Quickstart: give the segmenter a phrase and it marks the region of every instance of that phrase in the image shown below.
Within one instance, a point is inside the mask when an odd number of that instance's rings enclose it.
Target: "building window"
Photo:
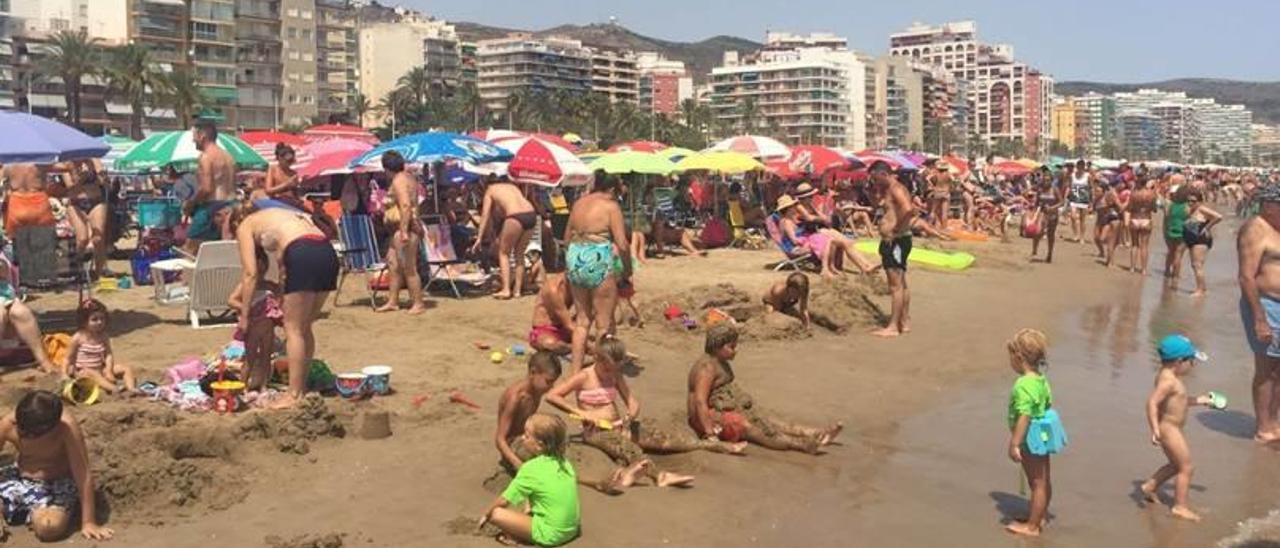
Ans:
[[[314,61],[314,55],[310,53],[303,53],[302,56],[302,60],[306,62],[310,62]]]
[[[288,53],[288,58],[291,60],[298,60],[299,58],[299,52],[296,50],[290,50]]]
[[[302,77],[303,82],[310,83],[315,83],[315,75],[311,73],[304,73]]]
[[[303,10],[301,13],[301,18],[307,20],[308,20],[312,19],[313,15],[312,11],[307,10]]]
[[[295,18],[299,16],[299,10],[295,8],[291,8],[293,9],[288,9],[286,12],[287,16]]]
[[[299,79],[299,74],[297,73],[289,73],[287,78],[291,81],[298,81]]]
[[[309,95],[304,97],[304,103],[309,105],[314,104],[314,97]]]
[[[301,36],[303,39],[310,40],[312,37],[312,31],[309,29],[302,29]]]
[[[291,39],[296,39],[298,35],[297,33],[297,29],[293,27],[289,27],[287,30],[287,37]]]

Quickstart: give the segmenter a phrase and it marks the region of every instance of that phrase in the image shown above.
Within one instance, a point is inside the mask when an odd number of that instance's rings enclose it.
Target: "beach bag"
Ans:
[[[727,223],[721,217],[711,216],[707,220],[700,234],[699,238],[704,247],[711,248],[716,248],[726,246],[731,242],[730,229]]]
[[[1041,417],[1031,419],[1028,428],[1025,442],[1028,449],[1032,454],[1039,456],[1047,456],[1060,453],[1068,443],[1068,438],[1057,411],[1051,408],[1046,411]]]

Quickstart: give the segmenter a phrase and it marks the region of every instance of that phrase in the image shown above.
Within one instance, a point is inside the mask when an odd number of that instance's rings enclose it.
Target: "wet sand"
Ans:
[[[1086,246],[1063,244],[1055,265],[1027,264],[1028,242],[946,244],[978,254],[978,265],[962,274],[912,270],[914,333],[898,340],[878,340],[856,325],[845,336],[818,331],[809,339],[744,341],[736,365],[740,381],[766,409],[814,425],[844,420],[843,443],[818,457],[753,448],[742,458],[703,453],[656,457],[663,467],[698,475],[695,489],[637,488],[618,498],[583,491],[583,535],[576,546],[631,546],[850,545],[989,545],[1006,541],[997,507],[1017,492],[1014,467],[1004,456],[1004,403],[1011,381],[1002,342],[1021,326],[1041,327],[1054,341],[1050,374],[1073,441],[1066,455],[1055,461],[1056,515],[1047,542],[1062,545],[1201,545],[1228,534],[1234,521],[1266,514],[1277,476],[1267,453],[1226,432],[1246,428],[1232,412],[1214,416],[1215,431],[1193,417],[1187,428],[1207,491],[1193,493],[1193,503],[1206,510],[1208,522],[1193,529],[1173,524],[1163,512],[1142,512],[1128,498],[1130,483],[1160,464],[1159,453],[1147,443],[1140,408],[1153,372],[1149,356],[1151,318],[1176,318],[1204,342],[1216,361],[1189,381],[1192,390],[1222,389],[1238,411],[1248,405],[1245,348],[1240,344],[1227,230],[1211,257],[1216,281],[1202,310],[1181,293],[1157,315],[1159,278],[1149,276],[1136,304],[1107,306],[1143,283],[1135,275],[1094,265]],[[391,546],[414,545],[491,546],[492,540],[467,534],[463,518],[474,518],[493,496],[480,485],[496,468],[492,437],[496,399],[504,386],[523,376],[523,363],[513,358],[495,366],[471,344],[478,339],[500,348],[525,340],[533,298],[507,302],[434,296],[425,316],[374,315],[365,304],[346,304],[363,296],[356,277],[348,281],[343,303],[318,325],[319,356],[341,372],[372,364],[391,364],[396,395],[368,402],[327,401],[340,420],[351,426],[355,413],[372,406],[392,412],[393,437],[379,441],[319,436],[302,456],[261,439],[233,443],[224,453],[176,460],[216,474],[180,504],[168,499],[113,506],[109,523],[129,546],[267,545],[270,534],[295,547],[329,534],[346,535],[344,545]],[[150,303],[150,287],[99,296],[117,313],[112,319],[116,352],[152,379],[183,356],[211,352],[230,337],[230,328],[190,330],[179,309]],[[703,347],[700,334],[680,333],[647,316],[645,329],[624,327],[619,335],[642,359],[640,376],[630,381],[648,416],[682,426],[686,371]],[[725,250],[705,258],[681,257],[652,261],[637,272],[637,305],[648,311],[663,295],[723,281],[754,296],[782,275],[765,269],[778,252]],[[181,417],[174,429],[227,429],[244,417]],[[115,401],[75,412],[82,416],[156,403]],[[64,295],[37,300],[36,308],[65,311],[73,297]],[[446,400],[458,388],[484,408],[475,413]],[[0,377],[0,388],[20,385],[27,372]],[[607,467],[602,459],[579,470],[585,475]],[[35,544],[29,533],[19,532],[12,545]],[[887,310],[888,297],[872,296],[874,303]],[[1250,480],[1241,471],[1257,471],[1261,479]]]

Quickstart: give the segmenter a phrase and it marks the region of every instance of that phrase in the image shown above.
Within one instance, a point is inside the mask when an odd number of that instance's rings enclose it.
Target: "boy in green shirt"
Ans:
[[[508,487],[489,507],[479,522],[479,528],[491,522],[514,540],[541,546],[560,546],[576,538],[579,533],[580,518],[576,476],[575,470],[565,456],[567,434],[565,423],[560,417],[536,413],[525,422],[525,441],[530,451],[538,456],[525,461]],[[528,501],[532,515],[510,509],[511,505],[519,505]]]

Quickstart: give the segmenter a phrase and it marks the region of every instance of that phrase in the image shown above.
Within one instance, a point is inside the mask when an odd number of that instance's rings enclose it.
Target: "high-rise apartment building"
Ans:
[[[478,88],[489,109],[504,110],[508,96],[521,90],[536,92],[562,91],[587,93],[593,90],[593,52],[576,40],[555,37],[537,38],[523,34],[477,42]]]
[[[240,126],[248,129],[277,128],[283,124],[281,109],[284,103],[283,46],[280,0],[238,0],[236,31],[237,57],[237,113]]]
[[[188,58],[208,104],[197,114],[203,117],[215,119],[218,123],[234,127],[238,124],[235,114],[238,92],[236,85],[237,62],[236,17],[236,6],[234,0],[190,0],[188,17],[189,27],[189,43]]]
[[[1280,165],[1280,126],[1260,124],[1251,124],[1253,158],[1252,165],[1276,167]]]
[[[416,67],[422,67],[430,78],[434,92],[447,97],[462,81],[462,62],[460,56],[459,41],[454,27],[442,21],[428,19],[407,12],[383,21],[362,22],[359,41],[361,72],[360,93],[374,106],[397,88],[401,77]],[[381,120],[382,113],[369,112],[365,115],[367,123],[373,124]]]
[[[693,97],[693,82],[683,62],[664,58],[661,54],[654,52],[637,53],[637,67],[640,73],[639,84],[639,105],[642,111],[671,115],[678,113],[682,102]]]
[[[592,48],[591,67],[592,92],[607,96],[611,102],[626,102],[638,105],[639,83],[640,74],[634,52]]]
[[[1147,111],[1161,120],[1161,136],[1160,157],[1177,161],[1186,161],[1190,157],[1192,145],[1198,140],[1198,130],[1194,124],[1193,110],[1190,105],[1184,102],[1163,102],[1152,105]]]
[[[1077,127],[1077,119],[1078,115],[1075,103],[1071,97],[1059,97],[1054,98],[1052,103],[1050,140],[1075,151],[1079,146]]]
[[[922,146],[924,135],[924,71],[916,69],[911,60],[905,57],[881,56],[875,63],[875,97],[873,112],[878,121],[875,131],[869,137],[869,143],[873,148],[903,149]]]
[[[475,42],[459,42],[460,80],[463,85],[473,85],[477,84],[479,75],[478,60],[478,47]]]
[[[335,117],[343,119],[348,112],[350,101],[358,92],[359,72],[356,19],[350,0],[314,0],[316,13],[316,47],[317,117],[324,121]]]
[[[1124,158],[1132,160],[1149,160],[1159,158],[1163,141],[1161,120],[1146,109],[1127,109],[1119,112],[1116,117],[1116,124],[1121,154]]]
[[[808,143],[857,149],[866,148],[869,100],[875,101],[873,61],[846,49],[837,50],[826,47],[807,47],[792,50],[765,49],[739,63],[735,52],[726,52],[724,64],[712,70],[710,104],[717,119],[738,131],[770,132],[774,128],[780,137],[791,143]]]
[[[1116,102],[1113,97],[1091,92],[1084,95],[1073,98],[1077,113],[1077,138],[1078,148],[1082,147],[1088,156],[1099,156],[1114,143],[1114,125],[1116,109]]]
[[[1198,138],[1195,146],[1197,159],[1217,163],[1227,163],[1232,160],[1243,161],[1252,157],[1252,113],[1242,105],[1226,105],[1218,104],[1212,99],[1198,99],[1192,99],[1192,115],[1193,123],[1198,133]]]
[[[15,78],[14,61],[15,51],[13,41],[14,28],[16,21],[12,16],[11,7],[11,0],[0,0],[0,109],[11,109],[17,106],[13,89],[16,83]]]

